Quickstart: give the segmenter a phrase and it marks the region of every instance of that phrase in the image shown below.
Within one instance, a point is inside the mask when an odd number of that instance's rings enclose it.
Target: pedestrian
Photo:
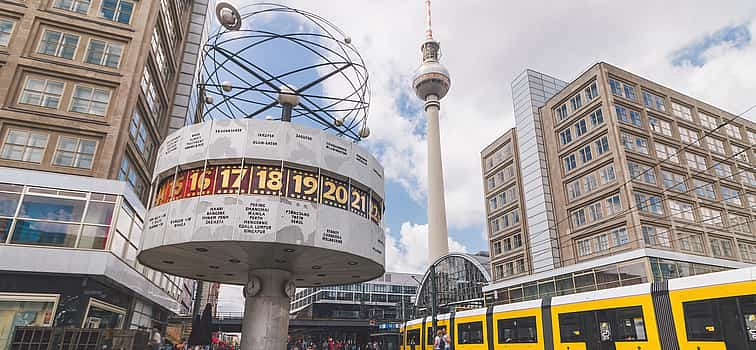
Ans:
[[[162,336],[157,328],[153,328],[152,336],[151,336],[149,344],[149,348],[152,350],[160,350],[160,349],[162,345]]]
[[[444,338],[443,338],[445,346],[444,349],[447,350],[451,350],[451,347],[452,341],[450,336],[446,330],[445,328],[444,330]]]
[[[440,329],[438,329],[436,335],[434,339],[434,345],[433,349],[436,350],[444,350],[445,346],[443,336],[443,331]]]

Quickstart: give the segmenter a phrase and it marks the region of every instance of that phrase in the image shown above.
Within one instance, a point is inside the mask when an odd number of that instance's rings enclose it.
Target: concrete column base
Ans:
[[[249,281],[244,290],[246,298],[244,316],[242,327],[241,350],[258,350],[285,349],[287,340],[291,297],[286,293],[294,293],[290,271],[271,269],[260,269],[249,271]]]

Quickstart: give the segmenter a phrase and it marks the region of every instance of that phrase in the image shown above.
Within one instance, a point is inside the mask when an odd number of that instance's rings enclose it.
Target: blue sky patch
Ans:
[[[710,49],[722,45],[726,45],[732,48],[741,49],[749,45],[752,40],[752,35],[749,29],[750,22],[745,24],[724,27],[715,32],[698,39],[679,49],[672,54],[671,63],[675,66],[691,65],[697,67],[703,67],[707,62],[706,52]]]

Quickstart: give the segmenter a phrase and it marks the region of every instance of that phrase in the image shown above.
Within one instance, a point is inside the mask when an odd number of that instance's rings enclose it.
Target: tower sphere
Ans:
[[[451,82],[448,70],[440,63],[436,61],[430,61],[422,64],[415,73],[415,77],[413,82],[413,86],[417,95],[420,99],[424,100],[430,95],[435,95],[439,99],[443,98],[446,95],[450,88]]]

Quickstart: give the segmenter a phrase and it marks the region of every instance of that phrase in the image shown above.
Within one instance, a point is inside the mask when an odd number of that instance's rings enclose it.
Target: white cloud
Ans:
[[[391,235],[386,235],[386,270],[393,272],[424,273],[428,265],[428,241],[427,236],[428,228],[428,224],[415,224],[410,222],[406,222],[401,225],[398,239]],[[450,252],[468,252],[464,244],[449,238],[448,241]]]

